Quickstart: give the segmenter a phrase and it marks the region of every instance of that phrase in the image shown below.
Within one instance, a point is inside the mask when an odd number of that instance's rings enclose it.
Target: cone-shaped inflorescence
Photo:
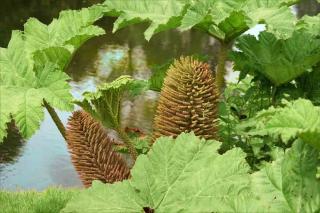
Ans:
[[[200,62],[190,57],[182,57],[171,65],[168,71],[161,91],[155,118],[154,123],[154,129],[153,140],[161,136],[171,136],[175,137],[184,132],[189,132],[193,131],[196,135],[208,139],[216,139],[217,133],[217,103],[219,95],[215,85],[215,81],[213,77],[212,72],[208,64]]]
[[[72,162],[84,185],[87,187],[91,186],[92,180],[98,180],[105,182],[112,183],[116,181],[120,181],[126,179],[130,176],[130,171],[126,163],[122,158],[121,155],[115,152],[112,147],[114,144],[113,140],[109,137],[102,126],[87,113],[83,111],[75,111],[68,122],[66,135],[69,151],[71,154]]]

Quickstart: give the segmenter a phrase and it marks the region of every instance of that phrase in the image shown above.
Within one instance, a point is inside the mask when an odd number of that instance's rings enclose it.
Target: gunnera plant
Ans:
[[[161,136],[171,136],[175,137],[184,132],[189,132],[193,131],[197,136],[207,139],[217,139],[217,107],[219,95],[218,91],[215,85],[215,80],[210,69],[209,64],[201,62],[191,57],[182,57],[178,60],[176,60],[169,68],[162,87],[154,121],[154,127],[153,140]]]
[[[100,123],[92,118],[91,115],[83,111],[75,111],[68,121],[66,135],[69,152],[71,153],[72,162],[82,181],[85,187],[90,187],[93,180],[99,180],[103,182],[111,183],[127,179],[130,175],[130,170],[122,156],[113,150],[113,146],[116,145],[112,138],[108,136],[105,130]]]

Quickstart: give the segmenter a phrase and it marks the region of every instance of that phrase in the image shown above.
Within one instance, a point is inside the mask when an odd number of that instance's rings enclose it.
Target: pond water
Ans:
[[[113,18],[105,18],[96,23],[107,31],[106,35],[89,40],[76,54],[67,71],[71,78],[72,94],[76,97],[80,97],[83,91],[92,90],[101,83],[111,81],[123,74],[128,74],[140,79],[146,79],[151,75],[152,65],[161,64],[174,57],[198,53],[210,56],[210,63],[214,66],[218,45],[216,41],[209,36],[199,31],[190,31],[182,33],[175,30],[161,33],[155,36],[148,43],[143,36],[146,25],[138,25],[126,28],[114,34],[111,33]],[[24,141],[16,134],[12,132],[4,143],[0,145],[0,189],[12,190],[23,189],[36,189],[40,190],[52,185],[71,186],[81,186],[79,179],[71,163],[65,142],[47,112],[40,128],[28,141]],[[0,4],[0,46],[5,47],[10,38],[11,30],[16,29],[22,29],[24,23],[28,17],[35,17],[45,23],[49,23],[53,17],[57,17],[60,10],[81,8],[99,2],[99,0],[27,0],[2,0]],[[137,97],[133,100],[123,100],[122,122],[124,126],[141,128],[146,133],[151,131],[153,113],[156,105],[157,93],[153,92],[149,92]],[[316,14],[320,7],[310,0],[303,2],[298,8],[298,16],[307,13]],[[65,125],[71,113],[65,112],[57,112]],[[261,27],[255,29],[252,33],[258,32]]]

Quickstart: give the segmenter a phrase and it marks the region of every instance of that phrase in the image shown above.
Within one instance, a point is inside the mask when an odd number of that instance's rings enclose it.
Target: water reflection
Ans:
[[[21,137],[18,132],[16,128],[14,128],[13,123],[9,125],[9,131],[7,136],[2,144],[0,144],[0,172],[2,167],[7,164],[11,164],[15,162],[17,157],[20,155],[23,148],[23,146],[25,143],[25,142]]]
[[[68,178],[70,185],[75,186],[82,186],[72,166],[69,162],[69,155],[66,149],[66,145],[62,137],[47,113],[45,113],[45,120],[41,125],[39,131],[26,142],[23,142],[23,146],[19,155],[15,157],[14,163],[0,164],[3,166],[0,172],[0,189],[3,188],[11,190],[30,188],[39,189],[43,189],[51,185],[66,185],[66,183],[60,181],[63,179]],[[59,112],[60,117],[62,118],[64,123],[66,123],[68,117],[71,113]]]
[[[113,45],[106,45],[105,47],[101,48],[98,52],[98,56],[96,60],[95,66],[95,70],[97,71],[96,75],[100,78],[106,80],[107,80],[109,76],[113,73],[113,71],[121,74],[124,71],[128,69],[129,48],[127,46]]]

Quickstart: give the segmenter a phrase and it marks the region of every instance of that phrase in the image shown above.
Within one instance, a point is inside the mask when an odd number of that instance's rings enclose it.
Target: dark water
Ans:
[[[143,35],[146,25],[138,25],[121,30],[115,34],[110,33],[114,19],[105,18],[97,23],[107,31],[106,35],[88,41],[76,54],[67,72],[72,77],[72,92],[75,97],[79,97],[84,90],[94,90],[97,85],[103,82],[110,81],[125,73],[140,79],[147,79],[151,74],[153,64],[161,64],[172,58],[196,53],[208,55],[213,66],[218,45],[216,41],[203,33],[196,31],[190,31],[183,33],[174,30],[161,33],[153,37],[150,42],[145,41]],[[24,141],[13,131],[6,142],[0,146],[0,188],[9,190],[24,189],[42,189],[51,185],[74,186],[82,186],[69,158],[65,143],[48,114],[46,113],[45,118],[39,130],[30,140]],[[10,38],[11,30],[16,29],[22,29],[24,22],[31,16],[36,17],[45,23],[49,23],[53,17],[56,17],[61,9],[75,9],[87,6],[100,1],[98,0],[4,0],[0,1],[0,46],[5,47]],[[122,121],[124,126],[137,127],[146,132],[150,132],[152,124],[152,119],[158,93],[148,92],[132,100],[124,100],[123,105]],[[298,9],[298,16],[309,12],[313,14],[320,9],[311,1],[305,1]],[[70,112],[58,112],[62,120],[66,124]],[[251,31],[255,34],[261,27]]]

